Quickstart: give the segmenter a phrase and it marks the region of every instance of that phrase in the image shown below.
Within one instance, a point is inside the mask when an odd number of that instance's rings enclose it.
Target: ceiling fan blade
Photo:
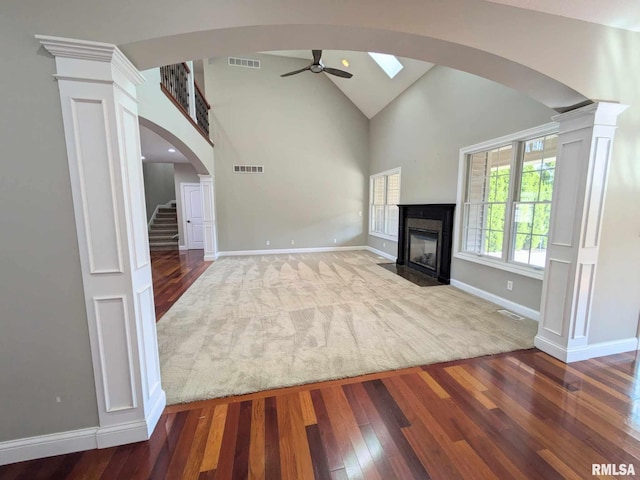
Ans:
[[[319,64],[320,62],[321,57],[322,53],[322,50],[312,50],[313,56],[313,63],[315,64]]]
[[[326,73],[345,78],[351,78],[353,75],[351,73],[341,70],[333,68],[325,67],[323,71]]]
[[[297,70],[286,73],[281,75],[281,77],[286,77],[301,73],[302,72],[303,72],[310,69],[310,68],[308,65],[307,67]]]

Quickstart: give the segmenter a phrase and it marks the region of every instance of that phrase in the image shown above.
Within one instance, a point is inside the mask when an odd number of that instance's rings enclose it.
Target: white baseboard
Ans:
[[[466,292],[484,299],[501,306],[513,312],[539,322],[540,312],[516,303],[462,282],[451,278],[450,284],[455,287]]]
[[[597,343],[578,347],[568,348],[557,344],[537,335],[534,340],[534,345],[538,348],[546,353],[567,363],[621,353],[638,350],[639,344],[639,339],[635,337],[612,341]]]
[[[185,245],[179,245],[178,248],[179,251],[187,251],[188,249],[189,248]]]
[[[10,441],[0,442],[0,465],[4,465],[24,461],[99,448],[104,448],[147,440],[151,435],[166,405],[166,396],[164,390],[160,389],[154,404],[148,413],[145,420],[121,424],[109,427],[96,427],[43,435]]]
[[[136,421],[109,427],[105,427],[97,429],[96,436],[96,440],[97,448],[105,448],[137,442],[143,441],[148,439],[147,428],[147,421]]]
[[[213,261],[217,259],[219,255],[213,254],[209,255],[204,255],[203,260],[206,261]]]
[[[234,256],[260,255],[281,254],[315,253],[342,251],[349,251],[366,250],[367,246],[342,246],[340,247],[316,247],[304,248],[282,249],[254,250],[232,251],[220,251],[218,254],[219,257]]]
[[[365,249],[366,250],[379,256],[386,258],[395,262],[397,261],[397,257],[393,255],[380,250],[374,248],[370,246],[366,246]]]
[[[16,440],[0,442],[0,465],[4,465],[34,459],[47,457],[88,450],[97,448],[97,437],[96,439],[97,428],[86,428],[77,430],[59,433],[44,435]]]

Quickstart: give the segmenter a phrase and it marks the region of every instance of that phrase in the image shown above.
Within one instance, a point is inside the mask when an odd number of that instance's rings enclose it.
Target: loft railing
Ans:
[[[189,82],[190,70],[185,63],[180,63],[161,67],[160,66],[161,76],[161,84],[180,106],[188,113],[189,111]]]
[[[194,77],[188,65],[185,62],[176,64],[160,67],[161,79],[161,89],[183,113],[187,118],[200,132],[209,143],[211,143],[209,136],[210,129],[208,113],[210,106],[201,90],[195,81]]]
[[[204,95],[201,91],[197,83],[194,82],[195,92],[195,105],[196,121],[199,127],[209,134],[209,114],[210,106],[206,99]]]

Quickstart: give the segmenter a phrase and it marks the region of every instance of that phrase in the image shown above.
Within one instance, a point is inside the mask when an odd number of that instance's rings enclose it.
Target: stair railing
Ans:
[[[160,67],[161,77],[161,89],[176,106],[212,146],[213,144],[209,137],[210,131],[209,114],[210,106],[200,88],[197,84],[193,74],[188,64],[184,62],[176,64],[168,65]]]

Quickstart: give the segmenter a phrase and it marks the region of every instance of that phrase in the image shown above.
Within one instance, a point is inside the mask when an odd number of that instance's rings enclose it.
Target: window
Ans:
[[[397,239],[399,215],[399,211],[397,206],[400,200],[400,169],[395,169],[370,176],[370,226],[369,233],[373,235],[394,240]]]
[[[545,264],[557,147],[557,127],[553,124],[460,150],[463,164],[461,171],[464,176],[462,198],[462,222],[458,248],[460,256],[467,259],[475,259],[483,263],[489,262],[495,266],[501,264],[531,271],[543,269]]]

